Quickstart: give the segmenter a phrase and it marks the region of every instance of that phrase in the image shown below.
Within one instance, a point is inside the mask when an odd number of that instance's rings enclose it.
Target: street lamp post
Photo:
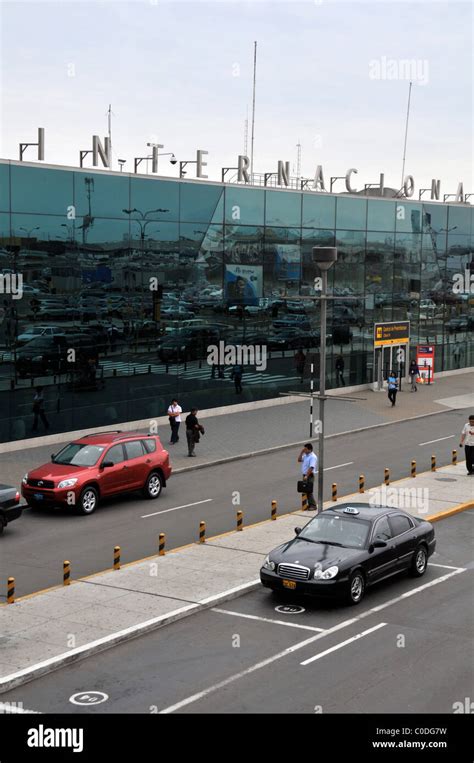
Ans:
[[[334,247],[312,247],[313,262],[320,268],[322,278],[321,301],[320,351],[320,372],[319,395],[319,454],[318,477],[318,497],[317,502],[318,510],[322,511],[323,507],[324,469],[324,411],[326,395],[325,385],[326,373],[326,337],[327,315],[327,272],[337,260],[337,249]]]

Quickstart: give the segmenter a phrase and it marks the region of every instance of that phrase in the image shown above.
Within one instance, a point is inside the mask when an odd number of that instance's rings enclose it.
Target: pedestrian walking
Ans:
[[[300,377],[301,384],[304,380],[304,375],[306,360],[306,356],[304,353],[302,348],[300,347],[296,353],[294,357],[294,361],[297,373]]]
[[[313,447],[311,443],[307,443],[302,449],[298,457],[298,463],[301,463],[301,473],[304,480],[310,484],[307,491],[308,503],[308,510],[317,510],[317,505],[314,496],[314,479],[318,466],[318,460],[316,455],[313,451]]]
[[[460,441],[460,447],[464,447],[465,452],[467,473],[470,475],[474,474],[474,414],[471,414],[468,421],[463,428]]]
[[[200,441],[200,437],[205,431],[203,426],[199,424],[197,417],[198,408],[192,408],[185,421],[187,442],[188,446],[188,457],[194,457],[197,455],[194,453],[195,445]]]
[[[336,383],[339,388],[340,385],[345,386],[344,373],[345,364],[344,361],[343,356],[339,354],[336,358],[335,364],[336,376]]]
[[[38,419],[40,418],[47,432],[49,429],[49,423],[45,413],[44,404],[43,387],[37,387],[35,395],[33,401],[33,406],[32,411],[34,415],[34,420],[32,428],[32,431],[36,432],[38,428]]]
[[[242,382],[243,368],[241,364],[236,364],[232,367],[230,378],[234,380],[236,394],[242,393]]]
[[[179,434],[178,434],[181,421],[181,417],[182,409],[178,403],[177,399],[173,399],[167,411],[171,430],[171,435],[170,444],[174,444],[179,441]]]
[[[417,362],[414,360],[412,360],[409,367],[409,374],[411,382],[411,392],[417,392],[417,386],[416,382],[419,375],[419,368]]]
[[[396,404],[396,397],[398,389],[398,381],[395,372],[391,370],[388,376],[388,396],[393,408]]]
[[[456,370],[461,367],[461,358],[463,354],[464,349],[460,341],[457,339],[453,348],[453,357]]]

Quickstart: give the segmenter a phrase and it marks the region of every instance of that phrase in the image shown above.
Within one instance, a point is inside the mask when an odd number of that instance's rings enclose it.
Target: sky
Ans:
[[[290,161],[296,175],[297,142],[301,144],[302,176],[314,177],[316,166],[322,163],[326,177],[344,175],[348,168],[358,168],[353,184],[360,190],[364,183],[378,182],[380,172],[385,172],[385,185],[400,188],[409,80],[413,79],[405,174],[413,174],[417,188],[431,186],[431,178],[441,178],[441,193],[454,193],[462,179],[465,192],[473,192],[473,7],[471,2],[417,0],[340,2],[336,0],[226,0],[185,2],[180,0],[87,1],[65,0],[58,2],[3,0],[0,5],[1,43],[1,94],[0,157],[18,159],[18,142],[35,142],[39,125],[46,129],[45,162],[78,166],[80,149],[91,149],[92,134],[107,135],[107,105],[112,104],[113,169],[118,169],[117,158],[126,158],[125,171],[133,171],[133,157],[147,155],[147,142],[160,142],[180,160],[195,160],[197,148],[209,151],[206,172],[211,180],[220,180],[221,167],[236,166],[238,154],[244,153],[245,114],[251,115],[254,40],[258,42],[254,159],[255,172],[275,172],[278,160]],[[159,175],[172,176],[179,174],[165,156],[160,160]],[[24,159],[36,160],[35,149],[29,148]],[[188,177],[195,177],[195,166],[188,166]],[[334,190],[345,190],[342,181]]]

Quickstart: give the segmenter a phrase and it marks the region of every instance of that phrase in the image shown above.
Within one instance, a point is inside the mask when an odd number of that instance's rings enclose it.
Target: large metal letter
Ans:
[[[438,200],[439,200],[440,196],[440,181],[439,179],[437,180],[433,178],[431,184],[431,199]]]
[[[163,148],[165,146],[162,144],[154,144],[152,147],[152,173],[157,173],[158,171],[158,156],[159,148]]]
[[[282,160],[278,160],[278,184],[288,186],[290,177],[290,162],[286,160],[285,164]]]
[[[44,128],[39,127],[41,128],[38,128],[38,160],[44,160]]]
[[[207,162],[204,162],[202,158],[204,154],[208,155],[208,151],[201,150],[197,150],[197,162],[196,177],[207,179],[208,175],[202,174],[202,170],[203,166],[207,166]]]
[[[313,186],[313,189],[316,190],[326,191],[324,181],[323,170],[322,165],[317,165]]]
[[[248,157],[244,155],[238,155],[238,175],[237,180],[240,181],[244,180],[248,184],[250,181],[250,175],[248,171],[247,171],[250,165],[250,161]]]
[[[413,196],[415,186],[415,182],[413,176],[409,175],[407,175],[404,180],[404,193],[406,197],[410,197]]]
[[[351,168],[347,170],[345,178],[345,182],[346,188],[349,193],[357,193],[357,189],[353,188],[352,188],[351,184],[350,177],[352,173],[357,174],[358,174],[358,170],[355,168]]]
[[[93,135],[93,166],[98,166],[98,162],[99,156],[103,164],[106,168],[110,166],[110,161],[109,157],[110,153],[109,138],[105,137],[103,146],[98,135]]]
[[[464,202],[463,182],[459,182],[455,198],[456,203],[457,202]]]

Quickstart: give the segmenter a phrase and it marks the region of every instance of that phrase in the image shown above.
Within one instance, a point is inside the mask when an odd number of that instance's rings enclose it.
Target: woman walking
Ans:
[[[179,437],[178,433],[181,421],[181,417],[182,409],[179,405],[177,400],[173,398],[167,412],[169,417],[169,421],[171,429],[171,435],[170,444],[174,444],[179,441]]]
[[[200,441],[200,435],[204,433],[204,427],[200,425],[197,416],[198,408],[192,408],[190,413],[186,418],[185,423],[188,448],[188,457],[195,457],[196,455],[194,452],[195,444]]]
[[[419,375],[419,369],[418,365],[415,360],[412,360],[409,367],[409,374],[411,382],[411,389],[412,393],[417,391],[417,386],[416,381]]]

